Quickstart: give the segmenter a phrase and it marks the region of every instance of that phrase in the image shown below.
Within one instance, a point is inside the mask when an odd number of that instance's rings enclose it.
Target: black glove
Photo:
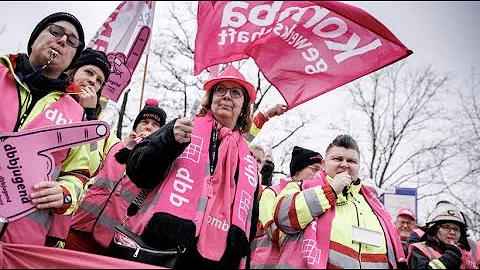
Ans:
[[[118,163],[122,164],[126,164],[128,160],[130,154],[132,150],[129,149],[125,147],[118,151],[114,156]]]
[[[261,171],[262,179],[262,185],[270,186],[272,185],[272,181],[274,168],[274,163],[271,161],[266,160],[264,166],[263,166]]]
[[[446,250],[442,256],[439,259],[445,266],[448,269],[459,269],[460,266],[462,262],[461,260],[462,254],[460,250],[456,246],[452,245],[447,245]]]

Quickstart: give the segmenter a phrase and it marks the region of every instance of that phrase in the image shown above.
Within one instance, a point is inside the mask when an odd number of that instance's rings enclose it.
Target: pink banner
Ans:
[[[93,254],[59,248],[29,245],[0,243],[0,269],[167,269],[167,268],[114,258]]]
[[[155,9],[155,1],[123,1],[119,5],[93,37],[88,46],[96,50],[104,51],[107,55],[112,67],[111,73],[102,94],[113,101],[117,102],[124,89],[127,87],[143,53],[148,52],[151,33]]]
[[[106,137],[109,133],[109,126],[106,122],[98,121],[92,121],[31,129],[16,132],[0,133],[0,217],[7,218],[12,221],[22,217],[36,210],[35,205],[31,203],[30,195],[34,190],[33,186],[39,182],[52,180],[52,176],[55,164],[52,152],[96,141]]]
[[[278,89],[290,109],[311,99],[341,86],[358,78],[382,68],[408,56],[413,52],[407,48],[382,24],[366,12],[358,8],[337,1],[198,1],[198,29],[195,42],[194,71],[196,76],[204,69],[213,65],[235,61],[252,57],[268,81]]]

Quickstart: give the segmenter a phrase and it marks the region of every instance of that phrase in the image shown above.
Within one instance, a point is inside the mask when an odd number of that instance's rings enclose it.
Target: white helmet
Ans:
[[[442,221],[449,221],[459,223],[463,225],[465,229],[470,225],[465,216],[463,212],[458,209],[458,207],[447,201],[441,201],[437,203],[436,207],[433,211],[429,216],[426,223],[427,227],[431,226],[437,222]]]

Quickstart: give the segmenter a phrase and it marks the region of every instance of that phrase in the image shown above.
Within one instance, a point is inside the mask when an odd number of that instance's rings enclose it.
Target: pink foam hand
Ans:
[[[109,135],[109,127],[107,123],[103,121],[89,121],[79,123],[67,124],[59,126],[52,126],[26,130],[19,132],[0,133],[0,217],[8,218],[11,222],[36,210],[35,204],[31,204],[30,195],[34,190],[33,186],[40,181],[46,181],[53,180],[52,177],[54,170],[54,159],[51,153],[60,150],[97,141]]]
[[[105,96],[116,102],[124,89],[127,87],[131,80],[132,75],[135,70],[148,43],[151,31],[148,26],[143,26],[139,31],[131,46],[127,56],[121,52],[111,52],[106,55],[111,65],[111,73],[103,94]]]

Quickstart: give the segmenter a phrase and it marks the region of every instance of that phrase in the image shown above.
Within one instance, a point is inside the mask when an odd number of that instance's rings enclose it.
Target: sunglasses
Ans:
[[[67,43],[70,47],[74,48],[78,48],[82,43],[78,38],[71,34],[67,34],[64,29],[64,28],[55,24],[49,24],[48,31],[55,37],[61,38],[62,37],[65,35],[67,36]]]
[[[242,89],[237,87],[229,88],[219,85],[214,88],[214,93],[218,96],[223,97],[226,93],[228,91],[230,92],[230,96],[235,99],[237,99],[243,97],[243,91]]]

